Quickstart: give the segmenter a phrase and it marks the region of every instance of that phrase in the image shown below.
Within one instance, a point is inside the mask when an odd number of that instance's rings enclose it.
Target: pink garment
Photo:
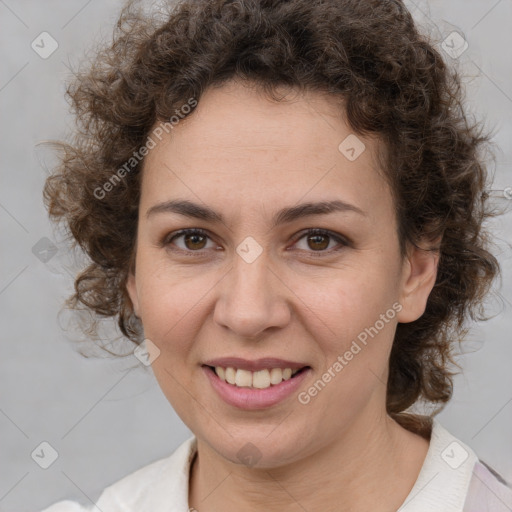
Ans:
[[[512,486],[506,482],[503,478],[490,467],[479,459],[474,466],[473,471],[463,512],[512,512]]]

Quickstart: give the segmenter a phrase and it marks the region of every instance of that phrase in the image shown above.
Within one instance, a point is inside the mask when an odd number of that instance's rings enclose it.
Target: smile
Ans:
[[[213,369],[218,377],[222,380],[230,384],[240,387],[247,387],[251,388],[264,389],[268,388],[272,385],[278,385],[284,380],[288,380],[303,369],[295,369],[287,368],[283,369],[279,368],[264,369],[254,372],[247,370],[230,367],[225,368],[218,366]]]
[[[229,367],[225,368],[203,365],[202,367],[211,386],[222,400],[232,406],[243,409],[254,410],[267,408],[277,404],[296,392],[312,370],[309,366],[293,370],[289,368],[282,369],[280,368],[264,369],[253,372]]]

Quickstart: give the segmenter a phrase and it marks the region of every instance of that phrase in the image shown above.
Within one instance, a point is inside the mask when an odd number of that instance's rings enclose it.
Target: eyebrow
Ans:
[[[272,227],[285,223],[289,223],[298,219],[310,216],[322,214],[328,214],[336,212],[353,212],[361,215],[366,216],[365,212],[356,206],[340,200],[331,200],[333,201],[310,202],[304,203],[294,206],[281,209],[274,216],[272,220]],[[156,214],[163,213],[175,213],[187,217],[215,223],[226,223],[222,215],[209,207],[205,206],[186,200],[170,200],[156,204],[148,209],[146,213],[147,218]]]

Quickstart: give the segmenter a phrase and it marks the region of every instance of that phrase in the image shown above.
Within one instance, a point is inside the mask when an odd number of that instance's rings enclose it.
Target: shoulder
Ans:
[[[469,487],[466,501],[464,507],[464,512],[479,512],[485,510],[491,510],[494,512],[510,512],[512,509],[512,485],[491,467],[481,460],[478,460],[473,468],[473,472]]]
[[[455,509],[464,512],[482,512],[486,511],[499,512],[512,512],[512,487],[503,477],[487,464],[481,460],[471,448],[455,437],[434,419],[433,439],[440,457],[437,457],[434,465],[442,477],[445,495],[459,496]]]
[[[413,488],[401,507],[399,512],[423,512],[427,510],[442,510],[446,512],[512,512],[511,490],[507,483],[494,471],[481,461],[471,447],[467,445],[442,426],[435,417],[406,418],[412,431],[420,432],[423,427],[423,436],[430,439],[428,452]]]
[[[91,512],[99,509],[103,512],[123,512],[143,510],[150,510],[157,512],[164,502],[163,496],[174,496],[178,506],[185,505],[188,509],[188,479],[190,462],[195,454],[197,444],[195,437],[191,437],[182,443],[171,455],[153,462],[133,472],[105,488],[95,504],[87,506],[67,500],[58,502],[40,512]],[[172,510],[167,507],[167,512]]]

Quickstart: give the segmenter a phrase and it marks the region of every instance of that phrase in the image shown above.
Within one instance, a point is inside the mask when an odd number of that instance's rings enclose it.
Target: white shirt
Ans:
[[[457,439],[445,429],[433,417],[429,449],[417,479],[411,491],[397,512],[512,512],[512,487],[476,456],[472,449]],[[181,444],[172,455],[158,460],[128,475],[104,489],[95,506],[85,507],[73,501],[59,501],[41,512],[189,512],[188,493],[190,464],[197,450],[197,439],[193,436]]]

